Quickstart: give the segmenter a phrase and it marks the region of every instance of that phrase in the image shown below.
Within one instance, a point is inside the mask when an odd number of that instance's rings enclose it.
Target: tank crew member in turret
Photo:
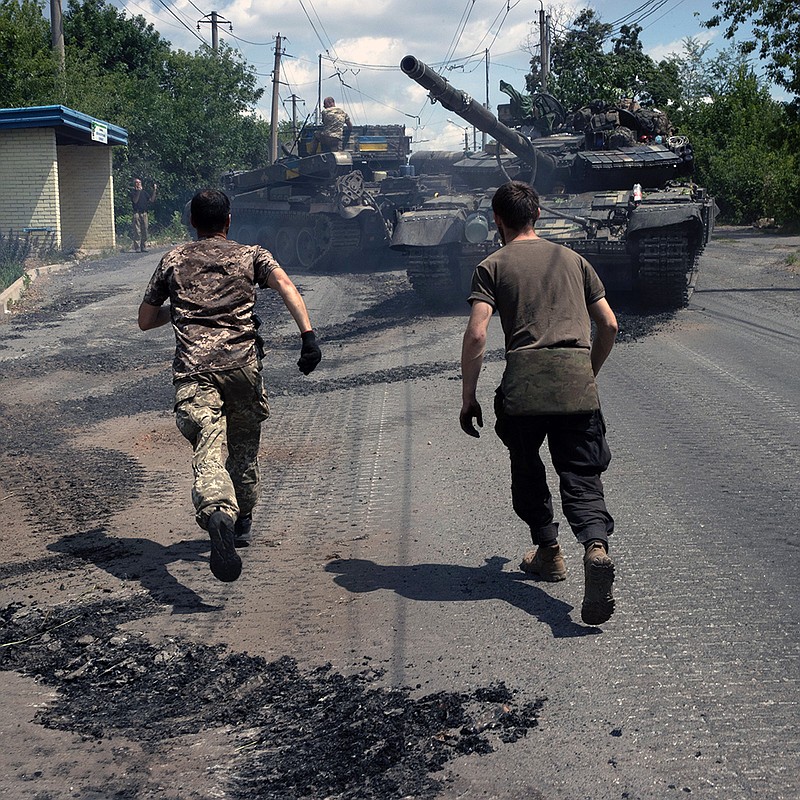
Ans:
[[[322,117],[323,130],[316,132],[315,137],[322,151],[335,152],[342,150],[342,146],[345,129],[350,132],[352,125],[348,115],[344,110],[336,106],[334,98],[329,96],[324,99]]]
[[[496,432],[510,452],[512,505],[518,516],[528,524],[535,549],[525,554],[520,568],[551,582],[566,578],[565,562],[557,540],[558,524],[554,520],[552,499],[539,449],[547,437],[552,462],[559,476],[562,510],[578,542],[584,545],[585,591],[581,614],[584,622],[593,626],[609,619],[614,609],[613,593],[614,565],[608,554],[608,539],[615,525],[605,503],[601,474],[609,466],[610,456],[594,378],[612,350],[618,328],[616,318],[605,297],[605,289],[591,265],[584,258],[565,247],[541,239],[533,228],[539,216],[539,195],[527,184],[515,181],[499,187],[491,203],[503,246],[480,263],[474,272],[469,300],[472,307],[462,346],[462,406],[459,423],[467,434],[477,437],[484,418],[475,393],[483,361],[488,325],[494,311],[498,311],[505,337],[506,365],[501,383],[495,394]],[[591,319],[598,329],[591,342]]]
[[[145,331],[172,322],[176,340],[173,376],[177,428],[194,447],[192,497],[199,526],[208,532],[211,540],[210,570],[220,581],[235,581],[243,568],[235,547],[249,544],[252,512],[258,498],[260,476],[258,458],[261,424],[270,414],[261,373],[263,343],[257,329],[260,322],[254,314],[256,287],[276,290],[301,332],[302,343],[298,367],[307,376],[322,358],[304,301],[294,284],[268,251],[258,246],[241,245],[226,238],[231,221],[229,197],[217,189],[197,193],[191,203],[191,222],[199,239],[175,247],[162,258],[149,283],[139,309],[138,326]],[[227,460],[222,454],[227,444]]]

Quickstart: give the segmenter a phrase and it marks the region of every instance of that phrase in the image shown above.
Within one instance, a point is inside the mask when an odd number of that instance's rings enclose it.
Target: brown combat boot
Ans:
[[[536,575],[545,581],[556,582],[566,579],[566,568],[559,544],[551,546],[541,546],[526,553],[523,558],[520,567],[523,572]]]
[[[612,586],[614,579],[614,564],[602,542],[596,540],[591,542],[587,548],[584,556],[585,592],[582,604],[581,615],[583,622],[589,625],[597,625],[607,621],[614,612],[615,602],[612,591]]]

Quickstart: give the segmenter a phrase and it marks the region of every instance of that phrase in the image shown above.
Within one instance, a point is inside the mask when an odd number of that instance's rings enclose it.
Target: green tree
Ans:
[[[135,129],[138,115],[149,112],[152,99],[160,93],[164,84],[166,64],[171,52],[170,44],[141,16],[129,16],[100,0],[71,0],[64,18],[65,39],[67,47],[67,75],[65,94],[66,104],[79,103],[85,112],[108,119],[129,130]]]
[[[58,67],[50,47],[50,25],[44,17],[40,0],[0,0],[0,107],[22,107],[50,104],[55,90]]]
[[[567,108],[576,108],[596,99],[612,104],[624,96],[635,98],[644,104],[652,104],[664,108],[679,103],[682,96],[677,64],[669,58],[657,64],[643,50],[639,37],[642,29],[637,25],[622,25],[616,37],[610,38],[614,27],[601,21],[594,10],[588,8],[582,10],[562,34],[556,36],[551,48],[551,70],[548,88]],[[539,67],[537,59],[531,59],[532,72],[526,77],[529,91],[535,90],[538,79]]]
[[[130,16],[101,0],[70,0],[64,20],[65,38],[69,40],[69,46],[85,54],[90,53],[95,61],[104,72],[119,74],[128,74],[146,82],[159,79],[171,50],[170,44],[141,16]]]
[[[615,100],[622,94],[633,97],[641,103],[647,105],[652,105],[665,109],[679,103],[682,97],[682,90],[677,68],[673,60],[667,58],[656,64],[652,58],[645,54],[639,36],[642,29],[639,25],[621,25],[618,37],[612,38],[612,50],[608,59],[608,68],[611,73],[608,81],[616,91],[616,95],[610,99]]]
[[[206,48],[193,55],[179,50],[171,54],[167,62],[164,89],[158,96],[150,114],[141,118],[137,126],[137,141],[142,142],[139,151],[131,156],[132,163],[138,164],[140,171],[159,171],[165,177],[167,187],[183,195],[202,187],[218,183],[222,173],[230,170],[250,168],[267,162],[269,149],[269,126],[255,115],[254,106],[263,94],[252,67],[248,66],[235,51],[223,44],[216,53]]]
[[[792,141],[792,119],[785,105],[771,98],[768,89],[748,65],[740,64],[711,90],[711,94],[686,109],[683,116],[683,127],[692,142],[698,167],[696,179],[715,195],[724,220],[734,224],[749,224],[761,217],[774,217],[781,224],[797,221],[800,210],[800,160]]]
[[[114,148],[116,203],[119,214],[129,214],[128,190],[134,177],[159,184],[159,198],[153,216],[166,226],[196,188],[218,184],[223,171],[247,168],[266,162],[270,128],[254,114],[254,106],[264,91],[257,84],[255,70],[225,44],[216,53],[204,46],[194,53],[175,51],[141,16],[131,17],[100,0],[71,0],[65,23],[67,42],[67,103],[126,128],[128,135],[128,148]]]
[[[742,26],[749,23],[753,36],[735,45],[739,51],[746,55],[756,52],[761,60],[765,62],[767,76],[777,85],[784,88],[796,96],[800,95],[800,8],[794,0],[716,0],[712,5],[719,13],[704,23],[709,29],[725,24],[724,37],[731,40]]]
[[[563,35],[556,36],[552,44],[550,54],[550,74],[548,88],[568,109],[582,106],[592,99],[609,99],[617,92],[609,83],[609,57],[603,51],[603,47],[612,30],[612,26],[602,22],[593,10],[588,8],[581,11]]]

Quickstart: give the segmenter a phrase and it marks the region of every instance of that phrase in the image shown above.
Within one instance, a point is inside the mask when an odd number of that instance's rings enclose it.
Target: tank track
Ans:
[[[332,266],[351,258],[361,245],[361,230],[359,220],[355,219],[348,220],[337,216],[327,215],[324,218],[330,238],[325,252],[322,258]],[[308,215],[312,220],[317,219],[319,215]]]
[[[409,247],[406,271],[412,286],[424,304],[433,307],[443,307],[451,302],[455,291],[452,261],[452,247],[445,246],[435,247]]]
[[[693,285],[699,254],[690,244],[688,234],[683,233],[644,235],[639,242],[638,273],[638,294],[643,304],[650,306],[677,308],[685,306],[688,301]]]
[[[487,248],[480,246],[450,244],[431,247],[409,247],[406,271],[413,288],[425,305],[436,308],[442,308],[465,302],[470,290],[471,278],[476,265],[487,256]]]

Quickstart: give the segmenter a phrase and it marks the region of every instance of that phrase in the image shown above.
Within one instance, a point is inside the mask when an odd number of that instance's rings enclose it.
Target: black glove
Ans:
[[[304,375],[310,374],[320,362],[322,357],[321,352],[316,340],[316,336],[313,330],[302,333],[302,341],[301,354],[297,363],[300,370]]]
[[[256,313],[252,313],[253,324],[256,332],[255,337],[255,344],[259,359],[265,359],[265,341],[258,331],[262,323],[262,321]]]

